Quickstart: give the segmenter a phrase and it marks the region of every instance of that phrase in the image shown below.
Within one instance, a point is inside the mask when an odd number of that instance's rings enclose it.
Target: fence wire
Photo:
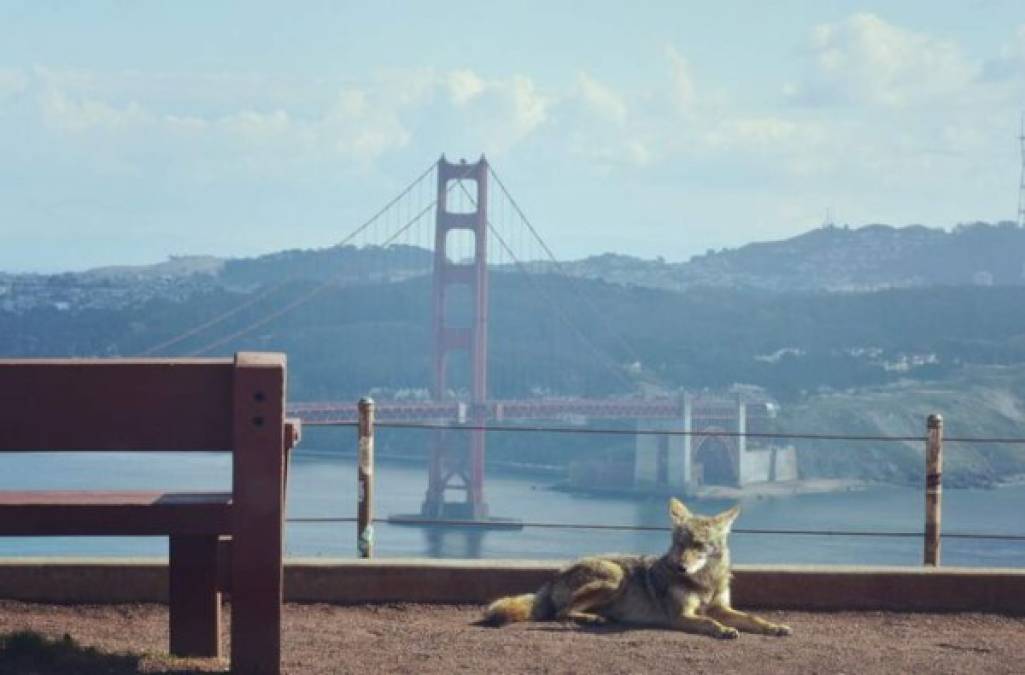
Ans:
[[[522,521],[512,521],[498,524],[488,521],[464,520],[458,519],[381,518],[373,520],[374,524],[387,524],[399,526],[417,526],[432,525],[437,526],[498,529],[550,529],[651,532],[670,532],[673,528],[666,526],[658,526]],[[839,536],[905,538],[923,538],[924,532],[834,530],[733,528],[730,533],[748,535]],[[1025,535],[993,533],[976,533],[958,532],[954,533],[941,533],[942,538],[955,539],[1025,541]],[[302,524],[356,523],[357,517],[291,517],[286,522]]]
[[[720,430],[625,429],[611,428],[550,426],[491,425],[387,421],[374,424],[375,428],[398,429],[545,433],[567,434],[678,436],[878,442],[927,442],[927,435],[877,435],[827,434],[800,432],[733,432]],[[498,525],[488,521],[453,519],[374,518],[374,523],[401,526],[437,526],[467,528],[510,529],[548,529],[643,532],[669,532],[673,528],[666,526],[656,526],[526,521],[512,521]],[[732,533],[746,535],[910,538],[924,538],[925,532],[794,529],[734,528]],[[941,539],[966,540],[1025,541],[1025,534],[954,532],[940,532]],[[986,437],[952,436],[943,438],[944,443],[1000,444],[1025,445],[1025,437]],[[293,517],[286,520],[291,523],[308,524],[356,523],[356,517]],[[331,422],[303,421],[306,426],[357,427],[357,421]]]

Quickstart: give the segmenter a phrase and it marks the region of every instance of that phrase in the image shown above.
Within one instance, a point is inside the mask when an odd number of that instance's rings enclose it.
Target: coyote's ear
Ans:
[[[669,512],[672,519],[676,524],[681,524],[692,517],[691,513],[681,501],[675,498],[670,498],[669,503]]]
[[[740,506],[739,504],[717,515],[713,519],[717,527],[718,527],[724,532],[729,533],[733,523],[740,514]]]

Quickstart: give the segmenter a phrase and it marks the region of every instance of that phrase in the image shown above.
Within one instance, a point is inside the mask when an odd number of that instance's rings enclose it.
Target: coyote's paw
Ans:
[[[718,632],[712,636],[718,639],[737,639],[740,635],[739,631],[735,628],[723,626]]]
[[[781,624],[773,624],[767,627],[767,634],[775,636],[787,636],[791,635],[793,631],[789,626]]]
[[[602,626],[608,624],[609,620],[600,615],[587,613],[576,613],[568,616],[569,619],[579,625],[590,626]]]

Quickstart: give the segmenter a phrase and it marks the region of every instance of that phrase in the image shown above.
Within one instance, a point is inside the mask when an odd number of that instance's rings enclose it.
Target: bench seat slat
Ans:
[[[14,491],[0,493],[0,536],[54,536],[99,535],[148,536],[229,534],[231,530],[231,494],[215,492],[103,491]]]

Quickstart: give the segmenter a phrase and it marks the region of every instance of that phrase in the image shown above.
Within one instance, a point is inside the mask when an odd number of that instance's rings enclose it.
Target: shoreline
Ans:
[[[559,465],[535,464],[529,463],[511,462],[500,460],[488,460],[486,464],[488,469],[498,469],[501,473],[530,476],[565,479],[567,468]],[[375,458],[376,461],[390,463],[398,465],[424,465],[428,460],[426,456],[406,454],[378,453]],[[320,455],[352,459],[354,462],[353,466],[355,471],[356,452],[351,450],[331,450],[309,449],[302,453],[308,456],[316,456]]]
[[[854,479],[803,479],[794,481],[768,482],[752,483],[741,487],[714,485],[702,486],[685,490],[678,487],[667,486],[619,487],[584,487],[564,481],[551,485],[546,488],[554,491],[596,497],[632,499],[665,498],[676,496],[693,499],[728,499],[737,500],[745,498],[761,499],[786,497],[809,494],[836,493],[862,491],[885,485],[880,483]]]
[[[914,488],[922,486],[858,479],[817,478],[791,481],[751,483],[740,487],[716,485],[699,486],[688,490],[670,486],[586,487],[572,484],[567,480],[545,487],[554,491],[599,498],[644,499],[677,496],[691,499],[726,500],[757,499],[770,499],[815,494],[834,494],[865,491],[880,488]],[[951,490],[971,490],[988,491],[1025,486],[1025,474],[1017,474],[997,482],[988,484],[944,486]]]

